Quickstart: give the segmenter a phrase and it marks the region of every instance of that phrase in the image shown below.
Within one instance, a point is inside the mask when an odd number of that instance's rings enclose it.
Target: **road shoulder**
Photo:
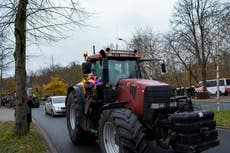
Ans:
[[[45,140],[49,148],[51,153],[58,153],[57,149],[56,149],[50,139],[46,133],[39,125],[34,118],[33,121],[35,124],[37,129],[43,137]]]

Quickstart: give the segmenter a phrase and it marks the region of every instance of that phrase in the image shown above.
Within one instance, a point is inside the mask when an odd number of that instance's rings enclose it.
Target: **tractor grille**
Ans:
[[[154,110],[153,110],[150,108],[151,104],[156,103],[170,103],[170,97],[173,97],[174,95],[172,88],[169,86],[150,86],[145,88],[144,97],[144,103],[143,114],[144,120],[150,120],[152,119],[152,115]]]
[[[172,88],[169,86],[151,86],[153,87],[148,87],[145,89],[144,98],[144,105],[148,107],[153,103],[166,103],[170,102],[170,97],[173,97],[174,96]]]

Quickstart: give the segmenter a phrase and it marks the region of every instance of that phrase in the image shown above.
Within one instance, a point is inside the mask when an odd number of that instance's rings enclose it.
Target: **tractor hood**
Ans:
[[[130,86],[134,86],[144,89],[147,87],[152,86],[169,86],[169,85],[163,82],[158,81],[154,80],[140,79],[121,79],[119,82],[119,86],[127,86],[125,87],[132,85]]]
[[[174,94],[172,88],[167,84],[159,81],[142,79],[121,79],[120,81],[119,79],[118,87],[117,102],[125,101],[128,102],[128,107],[129,107],[138,115],[143,115],[143,112],[148,112],[149,108],[151,105],[160,104],[164,105],[165,104],[170,103],[170,98],[174,96]]]

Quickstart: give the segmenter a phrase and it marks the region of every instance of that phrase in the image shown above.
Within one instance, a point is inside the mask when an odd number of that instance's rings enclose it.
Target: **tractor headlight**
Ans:
[[[164,103],[152,103],[150,107],[152,108],[150,109],[157,109],[162,108],[166,108],[166,104]]]
[[[151,109],[157,109],[171,107],[177,107],[177,102],[175,101],[176,102],[166,103],[152,103],[150,106]]]
[[[177,107],[177,102],[175,101],[176,102],[171,102],[170,105],[170,107]]]

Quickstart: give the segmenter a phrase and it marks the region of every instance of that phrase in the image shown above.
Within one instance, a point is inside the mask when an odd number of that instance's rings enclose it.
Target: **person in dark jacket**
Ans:
[[[32,121],[32,114],[31,109],[33,105],[32,100],[30,96],[27,96],[26,100],[28,101],[26,101],[27,103],[26,107],[27,111],[27,120],[28,132],[30,129],[30,124]]]

